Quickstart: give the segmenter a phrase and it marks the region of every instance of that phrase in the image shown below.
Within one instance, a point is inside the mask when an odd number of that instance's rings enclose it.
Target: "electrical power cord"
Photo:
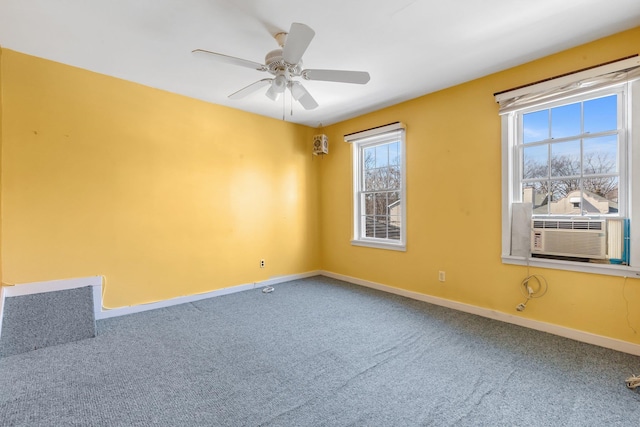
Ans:
[[[638,332],[632,325],[630,319],[629,301],[627,297],[626,296],[625,291],[627,282],[627,278],[625,275],[622,288],[622,296],[625,302],[626,308],[626,317],[627,323],[629,327],[634,333],[634,334],[638,334]]]
[[[626,379],[626,386],[630,389],[635,389],[640,386],[640,376],[632,375],[632,376]]]
[[[634,374],[627,378],[625,381],[627,388],[634,390],[640,386],[640,376]],[[629,319],[629,302],[625,294],[625,289],[627,281],[627,277],[625,275],[623,283],[623,297],[625,301],[627,314],[627,320],[628,326],[632,329],[635,334],[637,334],[636,328],[633,328]]]
[[[532,274],[534,275],[530,275],[523,280],[520,285],[520,289],[523,294],[526,298],[524,302],[517,305],[516,308],[517,311],[524,311],[528,302],[532,299],[541,297],[546,294],[548,286],[546,279],[540,275]]]

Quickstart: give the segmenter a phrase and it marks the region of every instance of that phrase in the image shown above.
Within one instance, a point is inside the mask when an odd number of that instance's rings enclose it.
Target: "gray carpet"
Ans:
[[[638,425],[640,418],[640,393],[626,389],[623,379],[640,371],[640,358],[321,277],[279,284],[271,295],[254,290],[149,312],[98,321],[98,337],[37,350],[0,359],[0,426],[153,426],[571,426]]]

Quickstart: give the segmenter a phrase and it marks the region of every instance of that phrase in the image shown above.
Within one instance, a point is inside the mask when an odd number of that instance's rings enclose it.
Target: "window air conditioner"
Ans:
[[[606,220],[582,220],[532,219],[532,226],[531,249],[532,254],[539,254],[572,257],[595,259],[603,259],[607,258]]]

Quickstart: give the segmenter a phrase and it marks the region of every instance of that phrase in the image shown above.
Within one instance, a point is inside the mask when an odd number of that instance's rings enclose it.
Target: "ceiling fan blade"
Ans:
[[[305,89],[303,85],[298,82],[291,82],[290,87],[291,92],[294,99],[300,103],[306,110],[311,110],[317,108],[319,105],[306,89]]]
[[[326,81],[361,84],[365,84],[370,80],[370,76],[368,72],[356,71],[334,70],[308,69],[303,71],[302,75],[305,79],[310,80]]]
[[[268,79],[263,79],[253,83],[237,91],[229,96],[230,99],[240,99],[252,93],[265,86],[270,84],[273,79],[267,78]]]
[[[315,34],[314,30],[304,24],[298,23],[293,23],[288,34],[283,50],[283,57],[284,61],[290,64],[297,64],[301,59],[304,53],[309,45]]]
[[[262,64],[255,62],[222,54],[201,49],[196,49],[191,52],[198,56],[216,60],[234,65],[240,66],[248,68],[255,69],[261,71],[265,71],[266,67]]]

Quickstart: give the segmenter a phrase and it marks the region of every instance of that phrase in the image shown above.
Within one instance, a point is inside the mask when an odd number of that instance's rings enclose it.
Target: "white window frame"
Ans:
[[[399,122],[363,131],[345,135],[345,142],[352,143],[353,177],[353,235],[351,245],[402,251],[406,251],[406,231],[407,227],[406,216],[407,207],[406,198],[406,156],[405,125]],[[361,200],[363,180],[363,160],[362,155],[365,148],[383,143],[388,143],[398,141],[400,145],[400,157],[401,179],[400,198],[402,205],[400,211],[401,223],[399,240],[383,238],[376,238],[366,237],[364,231],[364,225],[361,220],[363,207]]]
[[[640,67],[640,58],[637,57],[598,67],[496,95],[496,100],[501,103],[502,145],[502,260],[505,264],[527,265],[557,269],[627,277],[640,277]],[[619,203],[624,207],[619,216],[629,218],[631,226],[630,253],[629,265],[601,264],[570,261],[559,259],[534,258],[530,256],[517,256],[511,254],[512,237],[512,205],[521,201],[520,177],[521,173],[517,145],[520,130],[518,120],[521,112],[530,110],[534,107],[547,108],[565,99],[568,104],[574,99],[578,100],[589,94],[595,95],[605,89],[622,90],[622,120],[626,120],[626,132],[620,136],[619,159],[626,164],[620,164],[620,187],[626,188],[626,198]]]

